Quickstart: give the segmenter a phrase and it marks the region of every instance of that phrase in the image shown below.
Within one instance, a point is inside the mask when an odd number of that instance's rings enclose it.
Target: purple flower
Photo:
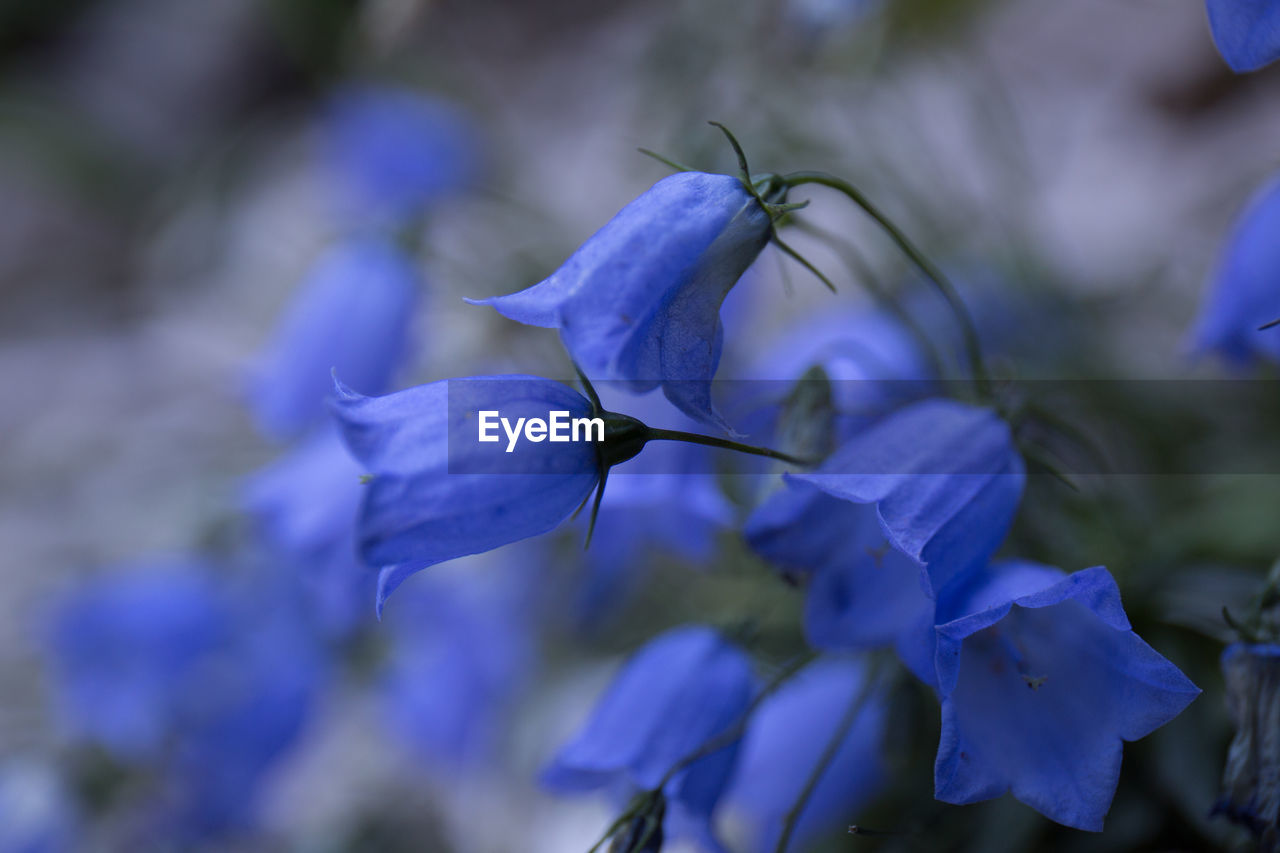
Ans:
[[[559,751],[543,775],[544,785],[557,792],[571,792],[611,787],[650,790],[659,786],[672,767],[736,725],[749,703],[755,686],[747,657],[709,628],[695,626],[675,629],[652,640],[629,661],[610,686],[579,733]],[[737,740],[677,771],[663,789],[667,798],[666,837],[694,831],[704,843],[713,844],[709,819],[729,780],[738,751]]]
[[[769,241],[773,232],[770,215],[737,177],[686,171],[663,179],[631,203],[588,240],[559,269],[541,283],[514,294],[478,301],[521,323],[559,329],[565,348],[590,378],[621,380],[636,394],[660,387],[675,405],[690,416],[721,427],[724,423],[712,407],[710,385],[720,360],[723,334],[719,313],[723,299]]]
[[[1201,351],[1214,350],[1236,364],[1247,364],[1259,359],[1280,362],[1280,328],[1259,331],[1258,326],[1280,318],[1280,241],[1275,237],[1280,231],[1280,177],[1276,177],[1256,193],[1234,226],[1192,336],[1195,349]],[[1280,14],[1280,5],[1274,6]]]
[[[751,716],[731,788],[725,798],[724,809],[741,816],[754,830],[756,851],[775,851],[786,815],[795,804],[848,709],[866,687],[867,670],[859,660],[823,659],[807,667],[762,702]],[[877,794],[886,776],[880,748],[889,711],[882,695],[869,695],[830,763],[806,801],[787,850],[801,850],[814,837],[858,818],[858,811]]]
[[[1207,0],[1207,10],[1214,41],[1229,66],[1238,73],[1257,70],[1280,57],[1280,5],[1273,0]]]
[[[1100,831],[1118,782],[1123,742],[1139,739],[1173,719],[1200,693],[1197,687],[1131,630],[1114,581],[1105,568],[1097,567],[1070,574],[1026,561],[998,563],[956,588],[939,602],[937,672],[942,708],[942,731],[935,767],[935,796],[946,802],[965,805],[1009,793],[1056,822],[1081,829]]]
[[[361,219],[379,219],[392,226],[403,224],[469,183],[476,169],[476,140],[461,111],[446,102],[409,89],[367,86],[348,86],[337,91],[328,104],[320,130],[321,154],[327,167],[337,179],[346,198]]]
[[[289,438],[322,421],[334,372],[376,394],[386,388],[405,355],[410,321],[416,301],[418,278],[411,263],[391,243],[369,238],[343,242],[323,254],[300,287],[271,342],[250,373],[249,402],[261,430],[272,438]]]
[[[783,570],[809,578],[804,615],[805,636],[812,647],[827,650],[858,650],[892,646],[906,666],[927,683],[934,684],[934,602],[928,592],[928,579],[920,563],[890,546],[873,506],[854,503],[831,496],[809,484],[793,480],[785,488],[773,493],[748,519],[743,532],[752,549]]]
[[[332,407],[350,451],[373,477],[365,488],[358,529],[360,553],[367,564],[383,567],[378,594],[379,613],[388,595],[411,573],[443,561],[488,550],[549,531],[565,520],[591,493],[601,477],[596,444],[583,441],[559,443],[519,441],[508,454],[506,437],[493,443],[478,442],[478,412],[495,410],[512,423],[523,417],[547,419],[550,411],[568,411],[571,417],[587,417],[592,409],[586,398],[561,383],[530,376],[510,375],[440,381],[380,397],[365,397],[340,385]]]
[[[784,475],[790,480],[810,484],[834,497],[860,504],[874,504],[881,527],[891,546],[924,565],[934,595],[950,580],[986,562],[1007,534],[1021,497],[1026,473],[1009,427],[995,412],[944,399],[930,399],[905,407],[849,440],[814,473]]]

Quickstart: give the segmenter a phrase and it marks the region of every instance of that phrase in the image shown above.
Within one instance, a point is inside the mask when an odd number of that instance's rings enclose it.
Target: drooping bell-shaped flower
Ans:
[[[1214,808],[1215,813],[1222,813],[1250,830],[1260,842],[1260,849],[1274,848],[1280,838],[1280,756],[1275,747],[1280,734],[1280,646],[1273,643],[1233,643],[1224,650],[1221,661],[1226,690],[1226,704],[1236,731],[1229,749],[1220,797]]]
[[[210,581],[207,568],[199,562],[180,560],[149,565],[92,579],[55,604],[46,643],[59,717],[74,738],[96,742],[123,761],[153,758],[162,747],[180,713],[184,681],[226,640],[231,623],[226,601]]]
[[[457,192],[470,182],[476,170],[476,139],[463,114],[449,102],[408,89],[368,85],[353,85],[339,89],[328,102],[318,131],[322,164],[334,178],[344,201],[361,222],[374,221],[392,227],[403,225],[446,196]]]
[[[585,397],[562,383],[531,376],[507,375],[438,381],[381,397],[365,397],[339,384],[332,407],[349,449],[372,477],[365,487],[358,530],[360,552],[367,564],[384,568],[377,606],[410,574],[435,563],[488,550],[551,530],[572,514],[598,485],[601,468],[596,444],[582,440],[565,442],[510,440],[497,421],[493,425],[494,442],[479,441],[481,412],[499,413],[511,425],[535,417],[546,423],[552,411],[567,412],[570,418],[590,417],[593,408]]]
[[[546,787],[564,793],[608,788],[646,791],[657,788],[678,763],[694,755],[714,738],[727,735],[747,708],[755,687],[747,656],[708,627],[694,626],[673,629],[646,644],[625,666],[596,705],[580,732],[559,751],[542,776]],[[712,846],[709,819],[730,779],[738,752],[738,741],[731,742],[674,773],[663,788],[666,798],[665,837],[692,832]]]
[[[876,795],[886,775],[880,748],[888,713],[884,696],[877,693],[862,697],[869,676],[862,661],[834,658],[812,663],[763,700],[750,718],[733,781],[723,803],[724,810],[746,822],[753,831],[753,851],[776,851],[786,814],[794,807],[851,705],[861,701],[857,714],[825,771],[818,779],[799,816],[787,850],[804,850],[813,838],[857,820],[859,810]]]
[[[418,278],[409,260],[389,242],[367,237],[339,243],[321,256],[300,286],[272,340],[250,371],[248,402],[262,432],[276,439],[290,438],[323,421],[333,372],[374,394],[384,391],[405,355],[410,320],[416,300]]]
[[[1217,271],[1203,305],[1192,337],[1194,349],[1201,351],[1215,351],[1234,363],[1247,364],[1259,359],[1280,362],[1280,327],[1259,330],[1260,326],[1280,318],[1280,238],[1280,180],[1277,176],[1255,195],[1233,227],[1222,254]],[[1276,6],[1276,26],[1280,28],[1280,4]]]
[[[995,564],[956,587],[939,601],[937,672],[942,709],[942,730],[935,768],[935,796],[946,802],[965,805],[1008,793],[1057,822],[1080,829],[1100,831],[1119,779],[1123,741],[1138,740],[1176,717],[1200,692],[1179,670],[1132,632],[1114,581],[1105,568],[1097,567],[1070,574],[1039,564],[1014,561]]]
[[[426,772],[451,773],[461,769],[484,766],[491,758],[504,717],[533,669],[532,639],[526,583],[510,574],[468,572],[426,576],[403,592],[404,598],[388,614],[382,626],[389,643],[389,661],[379,686],[381,711],[392,739],[423,755]],[[526,565],[504,567],[525,573]]]
[[[336,427],[329,423],[248,479],[242,494],[242,506],[255,521],[259,534],[274,556],[297,572],[299,584],[308,599],[308,609],[326,631],[337,637],[345,636],[370,616],[369,605],[375,595],[377,575],[359,561],[356,551],[356,522],[363,491],[359,478],[363,471],[343,443]]]
[[[909,669],[927,683],[934,684],[934,601],[930,596],[922,564],[890,546],[874,506],[838,499],[805,482],[793,481],[771,495],[752,513],[743,530],[750,547],[783,571],[809,578],[804,617],[805,638],[815,648],[834,651],[893,647]]]
[[[936,595],[951,579],[986,562],[1006,535],[1019,504],[1025,480],[1025,469],[1008,424],[993,411],[945,399],[930,399],[904,407],[846,442],[816,472],[784,476],[814,486],[834,497],[860,504],[874,504],[882,530],[891,545],[909,557],[925,565],[931,590]]]
[[[1257,70],[1280,57],[1280,5],[1272,0],[1207,0],[1207,10],[1214,41],[1229,66],[1238,73]]]
[[[557,271],[540,283],[522,291],[476,302],[491,305],[505,316],[525,324],[558,329],[567,351],[590,378],[624,381],[635,394],[661,387],[668,398],[691,417],[719,426],[724,424],[712,407],[710,383],[720,360],[723,335],[719,311],[725,296],[772,238],[772,216],[736,176],[683,171],[660,181],[628,205],[581,246]]]

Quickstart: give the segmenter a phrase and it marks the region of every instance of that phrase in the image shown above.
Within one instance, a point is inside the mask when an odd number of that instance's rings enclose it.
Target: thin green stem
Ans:
[[[637,151],[673,169],[678,172],[687,172],[696,171],[694,168],[675,161],[647,148],[639,147]]]
[[[873,664],[866,676],[865,681],[846,710],[796,800],[785,816],[781,832],[774,853],[786,853],[800,817],[818,783],[829,767],[877,686],[879,679],[879,666]]]
[[[762,703],[767,698],[817,657],[815,652],[807,651],[783,667],[749,704],[731,727],[718,735],[704,742],[701,746],[672,765],[657,786],[657,790],[661,790],[680,772],[694,763],[731,745],[742,736],[751,717]]]
[[[813,460],[807,460],[767,448],[755,446],[717,437],[682,431],[650,428],[647,440],[655,440],[678,441],[720,448],[773,459],[804,467],[809,467],[815,464]]]
[[[990,398],[990,378],[983,359],[980,341],[973,319],[962,299],[945,275],[908,239],[904,233],[853,184],[836,176],[821,172],[801,171],[783,175],[781,179],[788,188],[811,184],[828,187],[844,194],[877,223],[920,271],[935,285],[954,313],[960,326],[973,378],[983,396]]]
[[[795,260],[815,276],[833,293],[837,292],[836,286],[830,281],[828,277],[809,261],[801,255],[792,247],[779,238],[775,229],[771,240],[784,253]]]
[[[1258,331],[1265,331],[1277,326],[1280,326],[1280,318],[1276,318],[1278,319],[1273,320],[1258,327]]]

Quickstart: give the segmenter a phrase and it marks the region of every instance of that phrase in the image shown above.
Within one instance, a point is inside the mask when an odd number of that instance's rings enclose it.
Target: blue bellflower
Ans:
[[[557,443],[521,441],[507,454],[506,439],[490,444],[477,442],[477,412],[495,410],[513,422],[519,417],[547,418],[549,410],[569,411],[571,417],[587,417],[591,411],[590,401],[564,384],[532,376],[508,375],[438,381],[381,397],[365,397],[339,384],[333,410],[350,450],[373,478],[365,487],[358,529],[360,553],[367,564],[383,567],[378,594],[379,613],[388,595],[411,573],[443,561],[488,550],[549,531],[565,520],[589,496],[601,477],[596,445],[584,441]]]
[[[624,667],[597,704],[585,726],[557,754],[542,776],[549,789],[564,793],[607,788],[652,791],[678,762],[695,753],[709,740],[729,731],[748,707],[755,685],[747,657],[708,627],[692,626],[670,630],[646,644]],[[666,837],[693,833],[701,843],[719,849],[710,831],[710,818],[730,779],[738,751],[737,742],[699,759],[673,776],[664,789],[667,798]]]
[[[346,636],[369,615],[368,606],[375,596],[376,575],[360,562],[356,553],[356,520],[363,492],[359,479],[362,470],[346,448],[334,426],[322,427],[301,443],[250,478],[243,491],[242,505],[256,520],[260,533],[272,551],[296,570],[310,610],[324,630],[336,637]]]
[[[834,497],[860,504],[874,504],[882,530],[892,546],[925,566],[933,595],[952,579],[985,563],[1007,534],[1020,500],[1025,481],[1025,468],[1008,425],[992,411],[944,399],[929,399],[900,409],[844,444],[814,473],[784,475],[789,479],[810,484]]]
[[[934,684],[934,602],[928,593],[928,580],[920,563],[890,546],[874,506],[836,499],[810,484],[792,480],[755,510],[743,529],[751,548],[784,571],[809,577],[804,616],[805,637],[811,646],[825,650],[850,650],[892,647],[907,667],[928,684]]]
[[[1216,275],[1205,301],[1193,335],[1193,346],[1200,351],[1216,351],[1234,364],[1246,365],[1258,359],[1280,362],[1280,327],[1259,331],[1259,326],[1280,318],[1280,208],[1280,177],[1276,177],[1263,187],[1252,199],[1234,226],[1228,240]],[[1272,4],[1276,11],[1276,26],[1280,28],[1280,4]]]
[[[1236,72],[1247,72],[1257,70],[1280,57],[1280,4],[1272,0],[1207,0],[1207,10],[1214,41],[1227,64]]]
[[[269,769],[294,744],[308,716],[325,664],[286,590],[263,590],[259,579],[251,589],[231,588],[203,564],[187,562],[138,568],[125,574],[101,577],[79,587],[55,607],[49,649],[55,694],[72,733],[79,739],[102,745],[121,763],[155,774],[154,797],[148,800],[147,832],[174,841],[214,837],[248,828],[256,817],[257,795]]]
[[[263,433],[275,439],[290,438],[324,420],[325,400],[331,390],[333,371],[373,394],[384,391],[405,355],[409,324],[415,304],[418,279],[410,261],[390,243],[369,237],[340,243],[319,258],[289,306],[272,340],[249,374],[249,404]]]
[[[1112,576],[1101,566],[1070,574],[1039,564],[1012,561],[996,564],[953,589],[939,605],[937,672],[942,709],[942,728],[935,768],[935,796],[946,802],[965,805],[1008,793],[1055,821],[1079,829],[1100,831],[1118,782],[1123,742],[1143,737],[1176,717],[1201,692],[1174,666],[1132,632]]]
[[[787,812],[795,805],[846,711],[866,686],[867,669],[859,660],[823,659],[809,665],[762,702],[752,715],[744,738],[735,778],[724,800],[724,810],[741,815],[754,831],[754,851],[775,851]],[[887,720],[887,706],[882,695],[869,695],[830,763],[812,791],[797,822],[788,850],[804,850],[814,838],[851,822],[879,791],[886,775],[880,749]]]
[[[568,353],[591,378],[621,380],[636,394],[660,387],[673,404],[692,417],[720,427],[724,423],[712,407],[710,382],[718,366],[724,337],[719,311],[726,295],[773,236],[771,216],[736,176],[685,171],[662,180],[632,202],[587,241],[553,275],[524,291],[475,302],[492,306],[504,316],[529,325],[558,329]]]
[[[1273,643],[1237,643],[1225,648],[1220,659],[1226,691],[1227,709],[1236,729],[1228,752],[1220,796],[1214,807],[1214,813],[1221,813],[1250,830],[1259,841],[1262,849],[1275,839],[1280,825],[1280,757],[1272,747],[1280,731],[1280,646]]]
[[[346,203],[354,209],[353,214],[362,221],[375,220],[394,227],[406,224],[443,198],[468,186],[476,170],[475,137],[463,114],[448,102],[410,90],[366,85],[340,88],[329,101],[320,128],[320,152],[324,165],[336,179]]]
[[[95,742],[123,761],[143,761],[157,756],[180,714],[183,691],[190,687],[201,662],[215,652],[227,638],[230,616],[225,603],[202,564],[181,561],[170,564],[158,563],[89,580],[55,605],[48,638],[49,664],[59,715],[72,736]]]
[[[391,655],[380,685],[380,703],[389,731],[400,741],[429,759],[428,772],[450,773],[469,766],[483,766],[491,757],[505,714],[533,666],[527,598],[521,594],[522,581],[503,574],[497,578],[470,573],[445,576],[431,575],[402,593],[405,598],[385,620]],[[525,565],[504,567],[524,571]]]

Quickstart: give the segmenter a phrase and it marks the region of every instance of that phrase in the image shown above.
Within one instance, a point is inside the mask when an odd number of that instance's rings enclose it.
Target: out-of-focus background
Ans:
[[[0,849],[25,849],[586,850],[617,810],[607,797],[556,798],[538,789],[537,771],[583,716],[621,657],[661,628],[685,621],[729,621],[778,591],[708,579],[707,565],[739,570],[752,559],[726,529],[711,560],[655,557],[621,604],[600,615],[580,587],[574,542],[549,551],[513,547],[412,579],[377,623],[370,593],[277,593],[316,561],[287,565],[254,538],[252,478],[292,446],[254,425],[251,380],[295,291],[332,247],[374,231],[406,250],[414,278],[409,353],[391,386],[511,369],[563,378],[569,373],[553,333],[518,326],[463,302],[535,284],[616,211],[669,170],[635,151],[642,146],[702,169],[732,171],[732,153],[707,119],[732,126],[757,170],[822,169],[851,177],[948,268],[999,283],[999,294],[1054,306],[1006,321],[1015,375],[1138,378],[1222,375],[1219,366],[1190,360],[1183,343],[1230,221],[1278,163],[1280,68],[1236,77],[1216,54],[1199,0],[975,2],[971,0],[702,0],[695,2],[340,0],[21,0],[0,7],[0,694]],[[1213,849],[1235,837],[1210,817],[1228,734],[1216,672],[1220,605],[1244,600],[1280,549],[1272,478],[1115,478],[1079,496],[1035,480],[1015,537],[1026,553],[1071,570],[1106,562],[1118,576],[1139,631],[1206,690],[1182,719],[1126,753],[1125,774],[1106,834],[1063,831],[1010,800],[964,810],[933,805],[926,758],[878,806],[889,825],[913,816],[930,826],[924,841],[850,839],[834,824],[827,849]],[[204,638],[202,594],[169,590],[201,613],[132,638],[139,649],[231,648],[231,666],[261,665],[261,682],[236,675],[226,690],[288,695],[245,705],[174,767],[150,736],[163,725],[118,695],[160,690],[169,666],[185,673],[178,716],[197,714],[224,693],[217,671],[190,673],[172,660],[138,673],[125,643],[75,672],[77,630],[102,614],[78,614],[76,596],[155,570],[168,578],[227,578],[228,619]],[[343,192],[344,166],[376,119],[344,111],[342,98],[381,90],[424,97],[461,136],[423,158],[444,172],[437,196],[391,226]],[[832,252],[800,233],[792,240],[838,281],[838,297],[770,251],[730,297],[725,371],[749,362],[806,315],[866,299]],[[851,237],[881,280],[900,280],[906,266],[847,203],[815,189],[809,217]],[[263,740],[232,771],[217,770],[235,726]],[[339,627],[311,643],[317,609],[336,596]],[[84,706],[117,714],[115,735],[85,730]],[[930,755],[938,733],[928,710],[910,743]],[[496,644],[494,654],[458,660],[458,645]],[[219,815],[190,816],[220,798],[228,803]],[[416,179],[392,174],[388,193]]]

